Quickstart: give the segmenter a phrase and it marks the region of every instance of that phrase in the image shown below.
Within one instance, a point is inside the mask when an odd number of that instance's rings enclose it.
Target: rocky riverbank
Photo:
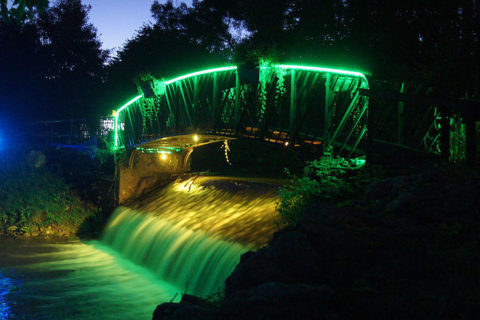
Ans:
[[[318,200],[309,206],[295,226],[277,232],[269,246],[255,252],[249,252],[242,256],[240,264],[226,281],[224,297],[214,302],[184,295],[180,304],[169,303],[158,306],[154,313],[153,319],[476,319],[480,311],[480,180],[475,172],[446,168],[424,168],[365,182],[359,195],[347,202]]]

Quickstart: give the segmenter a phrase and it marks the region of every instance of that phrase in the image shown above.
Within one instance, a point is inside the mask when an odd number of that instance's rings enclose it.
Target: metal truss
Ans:
[[[297,147],[301,147],[320,152],[327,152],[349,157],[355,154],[364,154],[367,128],[368,98],[360,94],[360,89],[368,89],[368,82],[364,74],[351,71],[310,66],[288,65],[260,66],[253,72],[255,76],[245,76],[241,69],[233,66],[209,69],[185,75],[166,81],[156,81],[152,84],[155,94],[154,98],[144,98],[141,94],[135,97],[116,111],[115,120],[115,148],[124,147],[128,148],[162,137],[191,133],[250,138]]]

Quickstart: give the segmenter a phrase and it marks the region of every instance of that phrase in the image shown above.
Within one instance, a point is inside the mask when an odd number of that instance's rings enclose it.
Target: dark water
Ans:
[[[2,255],[0,259],[0,319],[146,319],[150,319],[155,306],[159,303],[179,299],[179,295],[175,296],[179,289],[157,278],[147,270],[134,264],[99,242],[78,242],[58,243],[31,241],[22,241],[0,240],[0,248]]]
[[[64,242],[33,241],[0,239],[0,320],[9,319],[150,319],[157,304],[170,301],[178,301],[184,292],[207,296],[217,293],[239,260],[242,253],[264,245],[278,227],[273,221],[275,217],[275,204],[278,199],[276,185],[210,177],[200,177],[196,179],[175,182],[133,206],[119,208],[113,213],[100,241],[82,242],[78,241]]]

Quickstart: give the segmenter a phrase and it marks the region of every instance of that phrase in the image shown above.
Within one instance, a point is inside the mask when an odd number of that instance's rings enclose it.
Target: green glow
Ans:
[[[126,103],[115,112],[115,127],[114,146],[114,150],[117,150],[118,148],[118,118],[121,111],[122,111],[130,105],[132,104],[141,98],[142,98],[142,95],[139,95],[137,96]]]
[[[359,78],[363,80],[363,86],[369,87],[367,78],[363,73],[359,72],[340,69],[335,69],[323,67],[296,65],[279,64],[273,66],[273,67],[277,73],[285,73],[287,69],[309,71],[327,73]],[[184,80],[189,78],[212,73],[236,70],[238,66],[226,66],[228,67],[223,67],[207,69],[187,74],[165,81],[155,81],[154,85],[155,93],[159,95],[165,94],[165,87],[170,84]],[[142,98],[142,95],[138,95],[129,101],[117,110],[115,114],[115,132],[114,149],[117,150],[119,146],[119,122],[118,118],[120,113],[126,108],[141,98]],[[261,71],[260,74],[260,81],[266,81],[267,77],[266,70],[272,68],[266,64],[260,66]]]
[[[164,93],[165,91],[164,85],[165,86],[175,82],[183,80],[188,78],[197,76],[211,73],[227,71],[232,70],[236,70],[238,66],[228,66],[226,67],[212,68],[187,74],[162,82],[156,82],[154,86],[158,89],[156,93]],[[118,132],[118,117],[121,111],[122,111],[129,106],[138,100],[143,96],[139,95],[129,101],[120,108],[116,110],[115,117],[115,129],[114,146],[114,150],[118,150],[118,139],[119,141]]]
[[[210,73],[226,71],[232,70],[236,70],[238,66],[227,66],[229,67],[224,67],[208,69],[183,75],[163,82],[163,84],[168,85],[175,82],[183,80],[188,78],[206,74]]]
[[[175,152],[179,152],[183,150],[182,148],[166,146],[162,146],[160,147],[154,148],[136,147],[136,150],[141,152],[144,153],[166,153],[170,154],[174,151]]]
[[[310,66],[294,65],[286,65],[280,64],[282,65],[275,65],[276,68],[285,69],[293,69],[298,70],[311,71],[329,73],[348,76],[353,77],[357,77],[361,78],[367,82],[368,85],[368,82],[366,78],[366,77],[363,73],[359,72],[344,70],[340,69],[336,69],[321,67]]]
[[[181,148],[171,147],[165,147],[151,148],[137,147],[136,150],[142,153],[150,153],[167,154],[171,154],[174,152],[179,152],[183,150]]]

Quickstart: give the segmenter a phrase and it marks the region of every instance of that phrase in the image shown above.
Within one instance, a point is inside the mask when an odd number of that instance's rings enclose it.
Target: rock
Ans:
[[[186,294],[184,294],[180,303],[165,303],[158,306],[155,310],[153,314],[153,320],[188,320],[193,319],[204,320],[213,318],[213,311],[208,307],[208,302],[200,298]]]
[[[217,319],[331,319],[327,310],[326,306],[331,295],[331,291],[326,285],[289,284],[274,282],[266,282],[254,288],[237,292],[224,300],[220,305],[217,312]]]
[[[185,296],[180,305],[167,304],[156,309],[163,319],[392,319],[474,319],[479,309],[477,284],[479,260],[478,239],[480,196],[480,182],[478,178],[471,181],[452,181],[434,171],[415,175],[398,176],[373,183],[362,198],[362,205],[338,208],[319,201],[306,210],[296,226],[277,232],[269,247],[242,255],[240,263],[227,280],[225,298],[216,306],[205,306],[202,299]]]
[[[270,246],[253,253],[247,253],[241,258],[241,262],[226,281],[226,297],[237,291],[243,290],[258,286],[259,284],[271,281],[289,283],[298,282],[310,283],[321,279],[320,269],[318,268],[319,256],[315,250],[311,245],[305,235],[296,231],[290,231],[281,234],[275,238]]]
[[[196,320],[210,319],[212,318],[212,314],[203,308],[199,306],[189,303],[179,303],[181,304],[173,303],[165,303],[158,306],[155,310],[153,314],[153,320],[183,320],[198,319]]]
[[[388,203],[403,193],[408,190],[422,178],[422,175],[418,174],[412,174],[414,175],[403,176],[399,176],[385,179],[377,181],[369,185],[366,190],[365,194],[365,198],[373,204],[373,210],[378,211],[384,210]]]

